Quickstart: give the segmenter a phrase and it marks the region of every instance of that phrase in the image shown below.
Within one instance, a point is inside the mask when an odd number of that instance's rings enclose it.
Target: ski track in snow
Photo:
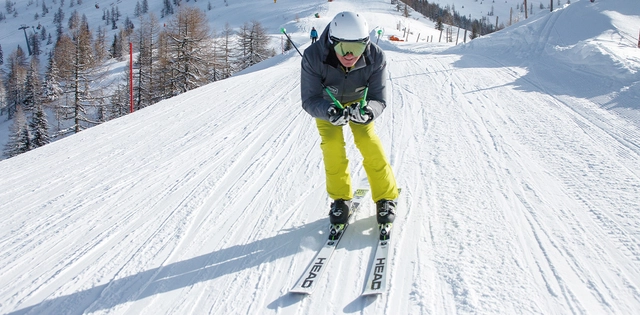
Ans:
[[[392,239],[388,292],[378,297],[360,297],[376,239],[374,202],[365,202],[342,240],[318,289],[309,297],[287,293],[327,236],[328,208],[318,134],[313,120],[299,106],[299,58],[295,52],[276,57],[278,65],[217,82],[0,164],[4,180],[0,188],[4,208],[0,230],[0,314],[312,314],[341,313],[388,314],[633,314],[640,306],[640,129],[587,98],[575,97],[548,81],[550,66],[543,63],[529,67],[509,65],[496,56],[480,53],[450,54],[446,45],[434,44],[415,52],[409,44],[384,44],[389,64],[389,105],[375,125],[403,190]],[[354,183],[366,175],[349,131],[345,132]],[[541,54],[556,31],[559,13],[544,25],[535,54]],[[588,84],[596,79],[596,74],[559,67],[556,73],[572,73],[573,84]],[[389,10],[387,3],[372,5],[378,15]],[[336,14],[324,3],[319,9],[323,17]]]

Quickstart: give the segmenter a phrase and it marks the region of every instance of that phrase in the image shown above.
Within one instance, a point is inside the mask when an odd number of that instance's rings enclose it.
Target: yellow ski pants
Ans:
[[[372,199],[376,202],[382,199],[392,200],[398,198],[398,190],[394,175],[379,138],[375,132],[373,122],[366,125],[357,124],[350,122],[349,124],[354,137],[355,144],[363,157],[363,166],[367,175],[372,194]],[[321,138],[321,146],[325,168],[327,192],[332,199],[340,199],[349,200],[353,198],[353,192],[345,146],[343,127],[333,125],[328,121],[316,118],[316,122]]]

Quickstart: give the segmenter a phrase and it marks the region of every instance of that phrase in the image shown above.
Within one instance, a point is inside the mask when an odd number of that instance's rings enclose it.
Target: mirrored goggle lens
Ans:
[[[354,56],[358,56],[362,55],[366,48],[367,44],[366,42],[347,42],[343,41],[341,42],[337,42],[334,48],[334,49],[338,55],[344,56],[348,55],[350,53],[354,55]]]

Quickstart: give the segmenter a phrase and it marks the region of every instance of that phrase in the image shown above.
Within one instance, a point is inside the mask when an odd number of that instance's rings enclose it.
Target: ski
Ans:
[[[386,224],[378,224],[379,236],[374,258],[370,263],[370,271],[367,277],[365,290],[361,295],[371,295],[380,294],[386,291],[387,275],[388,264],[389,262],[388,256],[390,236],[392,226],[391,222]]]
[[[378,224],[378,231],[379,231],[377,243],[374,259],[370,262],[369,271],[365,284],[366,284],[363,294],[364,296],[381,294],[386,291],[387,277],[387,270],[389,267],[389,248],[391,237],[391,231],[393,224],[391,223],[386,223],[384,224]],[[396,209],[398,199],[396,199]],[[399,194],[401,191],[399,188]]]
[[[311,294],[316,287],[317,282],[320,278],[326,269],[329,261],[344,233],[349,225],[349,223],[345,224],[339,224],[335,225],[331,224],[329,230],[329,235],[323,247],[318,252],[311,263],[290,291],[291,293]],[[370,189],[357,189],[352,200],[352,209],[349,221],[359,209]]]

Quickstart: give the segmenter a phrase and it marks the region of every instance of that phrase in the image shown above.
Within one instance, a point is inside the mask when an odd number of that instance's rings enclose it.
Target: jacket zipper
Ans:
[[[341,95],[340,99],[342,99],[344,98],[344,94],[346,83],[346,81],[350,72],[350,70],[342,66],[340,66],[343,70],[345,74],[343,84],[341,90]]]

